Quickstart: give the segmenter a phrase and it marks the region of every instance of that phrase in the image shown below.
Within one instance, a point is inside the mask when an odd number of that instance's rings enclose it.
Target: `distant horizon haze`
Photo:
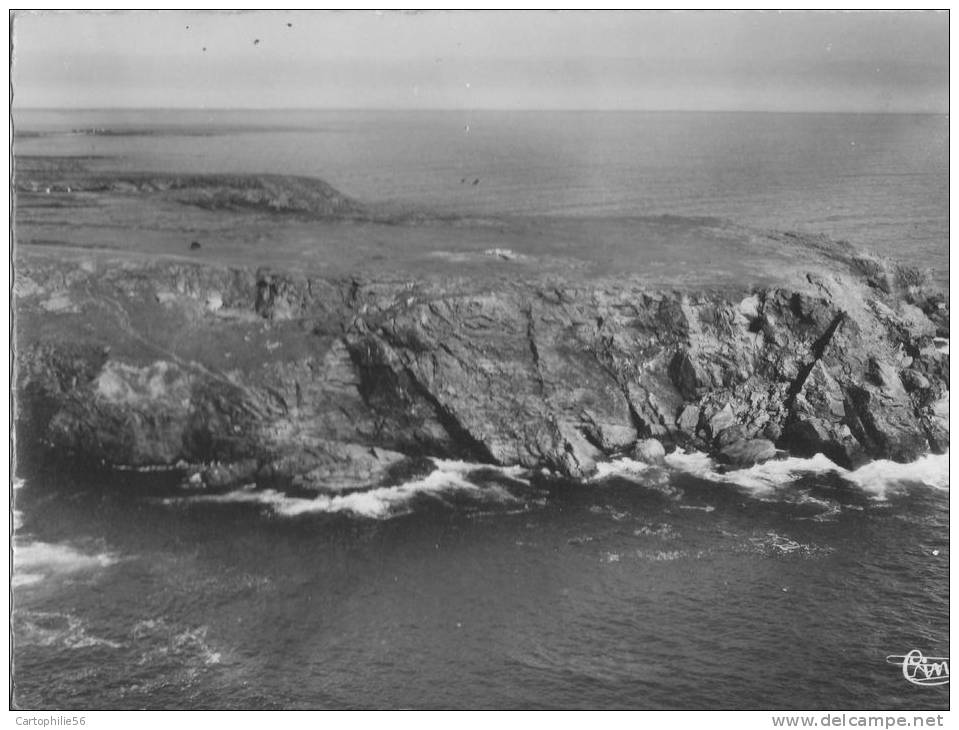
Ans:
[[[949,13],[934,11],[788,11],[423,11],[107,11],[93,12],[17,11],[13,13],[12,60],[13,101],[15,109],[264,109],[385,110],[612,111],[948,113]]]
[[[268,113],[288,111],[293,112],[355,113],[362,112],[407,114],[412,113],[472,113],[479,112],[502,113],[557,113],[580,114],[598,113],[657,114],[711,114],[836,115],[886,115],[909,116],[949,116],[949,111],[903,111],[796,110],[733,109],[617,108],[520,108],[498,107],[468,108],[440,107],[391,108],[375,107],[285,107],[273,108],[251,107],[202,107],[156,106],[152,107],[114,106],[86,107],[14,106],[14,110],[22,112],[62,112],[67,111],[90,112],[146,112],[155,111],[224,113],[247,112],[261,112]]]

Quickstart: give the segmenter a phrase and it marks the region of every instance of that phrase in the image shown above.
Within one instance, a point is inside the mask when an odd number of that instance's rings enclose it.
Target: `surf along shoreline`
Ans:
[[[29,157],[17,163],[14,266],[16,449],[18,469],[54,456],[86,469],[173,469],[198,489],[229,490],[245,485],[332,497],[427,477],[441,458],[589,479],[603,463],[625,458],[655,464],[677,449],[707,453],[726,469],[746,468],[775,458],[823,454],[845,470],[882,459],[906,463],[948,450],[948,300],[923,271],[815,235],[748,229],[722,220],[667,217],[589,220],[437,218],[353,201],[322,181],[278,176],[182,176],[118,173],[104,160]]]

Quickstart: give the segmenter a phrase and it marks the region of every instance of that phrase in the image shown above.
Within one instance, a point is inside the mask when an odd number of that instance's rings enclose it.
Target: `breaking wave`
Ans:
[[[51,543],[36,541],[16,540],[13,549],[13,574],[12,585],[16,587],[34,584],[51,577],[65,576],[98,570],[116,564],[121,558],[109,552],[85,553],[67,544]]]
[[[888,491],[902,484],[918,483],[939,490],[949,490],[949,459],[948,452],[940,455],[928,454],[914,462],[907,464],[884,460],[872,462],[854,471],[842,471],[840,476],[882,499]]]
[[[874,461],[856,470],[848,470],[836,464],[822,454],[807,458],[790,457],[779,460],[773,460],[745,469],[721,471],[709,456],[700,452],[686,452],[679,449],[666,457],[666,464],[677,471],[715,482],[730,484],[747,490],[759,496],[770,495],[804,477],[811,475],[833,473],[841,479],[858,487],[877,499],[884,499],[888,493],[897,491],[908,485],[920,484],[934,489],[945,490],[949,485],[949,454],[928,454],[914,462],[906,464],[885,460]]]
[[[461,461],[433,459],[436,469],[425,477],[394,486],[381,487],[343,494],[308,497],[291,496],[273,489],[259,489],[253,484],[227,493],[165,499],[163,503],[253,503],[267,506],[275,515],[291,517],[309,514],[345,512],[373,519],[383,519],[409,513],[412,500],[423,495],[440,499],[443,495],[461,493],[488,502],[508,503],[522,501],[501,482],[513,483],[520,487],[528,487],[529,483],[520,467],[498,467]],[[486,480],[478,477],[493,471],[496,480]]]
[[[591,477],[590,481],[599,481],[610,477],[619,476],[628,477],[646,473],[653,468],[651,465],[625,457],[611,461],[597,463],[597,472]]]
[[[98,570],[119,562],[120,558],[115,554],[105,551],[86,552],[66,543],[53,543],[29,539],[21,534],[24,522],[24,513],[20,510],[14,509],[12,513],[14,537],[12,555],[12,586],[17,587],[35,584],[52,577],[65,576]],[[14,479],[14,489],[21,489],[24,484],[23,480]]]

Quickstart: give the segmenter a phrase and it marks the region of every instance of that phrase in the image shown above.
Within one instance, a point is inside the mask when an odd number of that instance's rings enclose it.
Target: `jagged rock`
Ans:
[[[853,385],[848,388],[848,402],[851,407],[849,426],[856,437],[873,457],[905,462],[914,460],[927,451],[929,447],[923,431],[912,409],[908,404],[895,400],[885,393],[869,385]]]
[[[800,416],[786,425],[779,443],[791,453],[800,456],[812,456],[820,452],[844,468],[856,468],[869,461],[869,456],[863,447],[846,426],[837,425],[812,416]]]
[[[767,439],[740,439],[724,445],[717,454],[717,459],[724,463],[738,468],[749,467],[769,460],[775,457],[776,453],[775,445]]]
[[[597,471],[596,461],[602,458],[603,454],[586,440],[581,433],[569,424],[560,423],[557,429],[562,442],[562,449],[559,453],[559,459],[554,464],[557,471],[575,477],[585,478],[593,475]]]
[[[937,454],[942,454],[948,452],[949,446],[949,434],[948,421],[934,417],[932,418],[922,418],[922,424],[927,436],[931,451]]]
[[[857,466],[867,461],[867,455],[862,445],[845,424],[847,418],[844,392],[821,359],[816,360],[810,368],[799,392],[795,394],[787,420],[778,443],[784,448],[797,455],[806,456],[822,453],[842,466],[849,467]]]
[[[199,473],[200,479],[205,486],[212,488],[223,488],[253,481],[256,475],[259,465],[256,459],[243,459],[229,464],[222,464],[218,463],[207,466]]]
[[[687,405],[682,410],[676,420],[677,426],[681,431],[690,435],[695,435],[700,419],[700,407],[692,405]]]
[[[913,369],[906,369],[901,374],[903,384],[907,391],[911,392],[927,390],[931,387],[931,383],[929,379],[921,373]]]
[[[728,445],[734,443],[746,440],[748,435],[747,430],[743,425],[737,423],[720,431],[714,440],[716,447],[721,450]]]
[[[277,480],[313,489],[357,488],[378,484],[408,460],[432,456],[551,469],[577,478],[592,473],[598,460],[621,452],[656,460],[664,443],[691,445],[743,463],[769,454],[768,441],[799,455],[822,452],[847,467],[872,457],[906,460],[948,444],[948,432],[933,407],[948,391],[948,355],[937,351],[918,289],[911,304],[897,298],[905,285],[896,280],[891,294],[844,273],[798,281],[795,287],[696,296],[686,292],[652,292],[623,278],[590,282],[503,282],[471,288],[461,281],[333,278],[176,262],[97,267],[39,258],[19,265],[16,371],[18,453],[43,446],[113,465],[218,464],[207,480],[221,484],[246,477],[255,461],[257,481]],[[52,308],[43,304],[58,297],[78,306]]]
[[[852,258],[853,264],[865,277],[868,284],[888,294],[892,292],[895,286],[894,272],[890,270],[888,263],[872,255],[859,255]]]
[[[710,415],[706,421],[708,431],[711,437],[715,439],[725,430],[737,424],[736,417],[730,404],[727,404]]]
[[[633,449],[633,458],[639,461],[649,464],[662,464],[665,458],[665,449],[661,442],[653,438],[638,440]]]
[[[753,326],[753,322],[761,316],[762,303],[758,294],[752,294],[741,301],[737,308],[738,312],[744,319],[746,326]]]
[[[947,452],[949,447],[949,399],[946,395],[920,411],[920,421],[928,439],[932,452],[939,454]]]
[[[637,434],[636,429],[629,425],[615,424],[598,424],[591,422],[585,427],[591,439],[604,453],[613,453],[625,451],[636,442]]]
[[[760,436],[774,443],[778,442],[782,435],[782,429],[778,423],[773,422],[769,422],[765,424],[760,432]]]
[[[688,352],[679,352],[672,360],[669,367],[669,374],[673,383],[683,397],[687,399],[694,399],[700,394],[700,390],[710,379],[701,366],[693,360]]]
[[[844,394],[839,384],[821,360],[817,360],[812,367],[800,391],[796,394],[793,406],[794,411],[800,415],[808,415],[826,419],[828,421],[841,421],[845,416]]]
[[[901,401],[905,401],[906,393],[901,378],[891,363],[880,361],[873,357],[869,359],[868,375],[874,384],[878,385],[882,392],[889,397]]]

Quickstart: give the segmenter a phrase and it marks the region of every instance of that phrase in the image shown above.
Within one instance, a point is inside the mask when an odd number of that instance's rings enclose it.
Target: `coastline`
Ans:
[[[18,174],[16,273],[17,458],[26,463],[51,449],[101,467],[174,467],[211,489],[252,483],[333,494],[390,485],[425,469],[423,458],[460,459],[586,479],[603,463],[623,456],[653,462],[677,448],[701,450],[735,469],[781,456],[824,454],[845,469],[883,458],[903,462],[948,450],[948,422],[934,409],[948,391],[948,354],[938,351],[934,338],[948,336],[948,300],[919,271],[818,236],[752,230],[715,220],[664,218],[610,222],[589,261],[538,248],[529,231],[542,222],[430,220],[419,214],[397,223],[355,216],[366,209],[322,182],[241,176],[152,180],[147,184],[35,185]],[[352,249],[348,268],[310,267],[309,235],[321,250]],[[94,243],[105,230],[91,219],[105,209],[123,211],[99,248]],[[188,251],[183,226],[205,223],[202,251]],[[230,236],[249,227],[257,234],[240,256],[230,248]],[[382,244],[389,235],[426,242],[411,254]],[[540,235],[588,236],[598,228],[558,229],[545,222]],[[80,225],[64,225],[55,216],[66,205]]]

